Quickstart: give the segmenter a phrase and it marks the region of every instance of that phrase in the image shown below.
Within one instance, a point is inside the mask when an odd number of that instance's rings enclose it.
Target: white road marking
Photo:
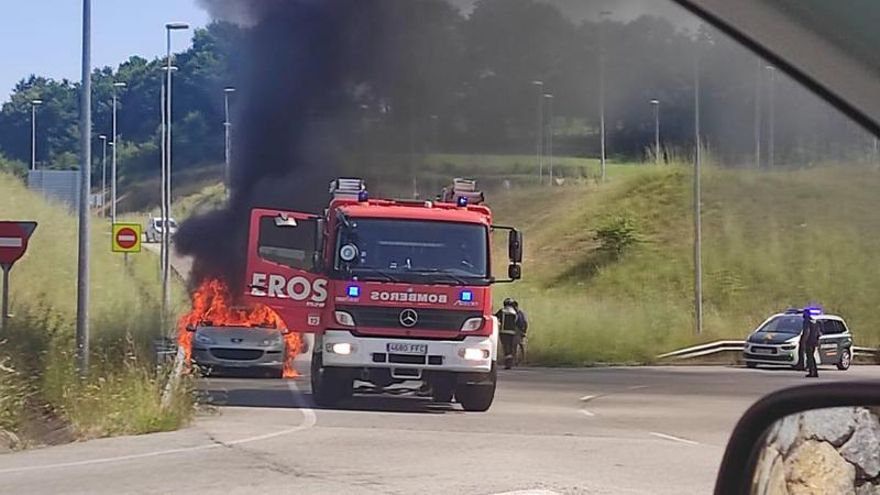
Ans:
[[[16,237],[0,237],[0,247],[5,248],[18,248],[22,247],[23,243],[22,238]]]
[[[579,412],[584,415],[588,417],[594,417],[595,415],[594,413],[588,410],[584,409],[580,409]]]
[[[554,491],[542,489],[526,489],[528,490],[523,490],[506,492],[493,494],[494,495],[559,495],[559,493]]]
[[[587,402],[591,400],[596,397],[598,397],[595,395],[588,395],[581,397],[579,400],[583,402]]]
[[[251,443],[287,435],[312,428],[317,423],[317,417],[314,410],[305,406],[298,392],[295,382],[291,380],[287,382],[288,387],[294,395],[300,407],[299,411],[303,414],[303,420],[298,426],[276,432],[220,443],[214,443],[190,447],[164,450],[106,458],[101,458],[61,463],[28,466],[16,468],[0,469],[0,474],[5,474],[35,471],[104,464],[176,454],[187,453],[221,448]]]
[[[674,436],[656,432],[649,432],[649,436],[650,435],[660,438],[690,445],[700,445],[700,443],[695,441],[690,440]]]
[[[648,388],[650,387],[646,385],[636,385],[634,386],[630,386],[626,388],[629,390],[638,390]]]

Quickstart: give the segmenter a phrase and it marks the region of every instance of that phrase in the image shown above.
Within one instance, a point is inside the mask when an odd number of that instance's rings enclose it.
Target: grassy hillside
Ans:
[[[498,287],[497,298],[512,294],[519,298],[532,315],[531,356],[543,363],[574,364],[629,361],[648,362],[659,352],[690,343],[722,337],[741,338],[772,311],[814,300],[849,320],[859,346],[880,344],[880,334],[871,320],[879,294],[880,217],[876,215],[880,177],[876,172],[840,167],[791,172],[765,173],[709,169],[703,177],[704,291],[705,333],[700,337],[693,336],[692,213],[691,175],[688,169],[643,167],[640,172],[600,188],[557,189],[549,201],[533,190],[523,190],[492,198],[499,222],[523,225],[527,238],[526,280],[519,284]],[[620,226],[630,226],[637,241],[618,255],[604,248],[597,230],[620,230]]]
[[[73,342],[76,301],[77,242],[77,220],[65,207],[46,203],[42,197],[27,190],[16,177],[0,174],[0,210],[4,219],[35,220],[40,223],[30,241],[27,255],[16,264],[11,273],[11,312],[14,316],[0,343],[0,407],[0,428],[26,430],[36,409],[50,411],[50,415],[69,423],[77,437],[152,431],[176,427],[189,416],[187,400],[171,412],[159,409],[159,387],[150,359],[150,341],[159,334],[159,283],[157,258],[146,252],[130,255],[128,264],[124,263],[123,255],[110,252],[109,220],[93,218],[91,241],[91,324],[92,374],[87,382],[77,382],[73,369]],[[182,296],[181,288],[176,288],[175,294]]]
[[[689,344],[720,338],[741,338],[771,312],[815,301],[847,318],[860,345],[880,345],[880,332],[872,328],[870,316],[880,291],[875,281],[880,279],[880,217],[874,213],[880,203],[873,192],[880,188],[880,175],[876,171],[840,166],[797,171],[762,172],[708,168],[703,177],[703,206],[704,334],[693,335],[692,178],[689,167],[610,164],[607,184],[599,185],[597,161],[566,157],[557,159],[567,179],[561,188],[539,188],[535,184],[534,158],[526,155],[429,155],[419,166],[422,189],[433,191],[455,176],[476,177],[487,191],[498,223],[521,226],[526,232],[525,279],[517,284],[495,286],[497,300],[511,294],[523,301],[532,318],[531,356],[539,362],[557,364],[587,364],[599,362],[650,362],[660,352]],[[405,196],[412,188],[397,156],[383,175],[368,178],[371,189],[383,194]],[[222,204],[223,187],[215,183],[177,202],[177,213],[180,218]],[[504,242],[498,242],[496,273],[504,273]],[[617,252],[612,242],[616,234],[634,241]]]

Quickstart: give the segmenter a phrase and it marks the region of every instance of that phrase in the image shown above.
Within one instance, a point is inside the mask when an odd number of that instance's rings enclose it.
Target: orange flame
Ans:
[[[293,367],[293,359],[302,350],[302,340],[299,333],[289,331],[281,317],[272,309],[264,305],[258,305],[251,307],[234,307],[230,305],[231,297],[228,286],[222,280],[212,279],[202,283],[192,296],[192,310],[178,321],[178,344],[184,349],[187,363],[190,363],[193,333],[187,330],[190,325],[195,326],[206,324],[216,327],[230,326],[241,327],[278,328],[284,337],[286,345],[283,377],[288,378],[296,377],[297,373]]]

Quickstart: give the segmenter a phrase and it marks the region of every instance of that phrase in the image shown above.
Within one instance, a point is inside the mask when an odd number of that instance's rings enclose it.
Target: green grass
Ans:
[[[693,178],[686,167],[642,167],[639,172],[607,186],[555,190],[553,200],[535,201],[537,190],[514,191],[491,199],[499,222],[522,225],[526,234],[525,279],[517,285],[496,287],[496,299],[514,294],[532,314],[531,356],[540,363],[577,364],[600,362],[651,362],[656,354],[682,345],[720,338],[742,338],[769,313],[791,306],[816,301],[847,319],[855,334],[857,345],[880,345],[880,333],[871,322],[880,290],[876,283],[880,276],[880,218],[876,214],[878,202],[874,193],[880,185],[880,175],[873,171],[841,166],[790,172],[763,173],[709,168],[703,178],[703,203],[704,335],[693,336],[692,302],[693,298],[691,186]],[[640,242],[616,260],[602,254],[594,232],[609,218],[622,215],[634,220]]]
[[[28,401],[0,400],[0,427],[13,429],[25,419],[25,406],[45,406],[69,422],[74,431],[83,436],[98,436],[122,433],[137,433],[173,428],[188,420],[190,413],[189,400],[183,398],[170,410],[160,412],[151,356],[151,340],[159,335],[159,279],[157,257],[147,252],[129,255],[128,265],[122,255],[110,251],[109,221],[93,217],[91,237],[91,289],[90,293],[92,369],[86,382],[77,381],[73,372],[73,339],[76,302],[77,242],[77,220],[64,207],[47,203],[39,196],[25,189],[17,178],[0,174],[0,208],[5,218],[37,220],[39,225],[30,241],[27,254],[12,269],[10,279],[10,309],[13,317],[0,346],[0,397],[19,397],[28,393]],[[182,305],[182,287],[175,287],[176,302]]]

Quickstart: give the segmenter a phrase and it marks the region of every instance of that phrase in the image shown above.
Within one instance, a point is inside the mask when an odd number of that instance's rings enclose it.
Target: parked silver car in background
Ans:
[[[167,222],[169,235],[173,238],[178,229],[178,224],[173,218],[169,218],[165,223],[161,217],[150,217],[145,230],[146,242],[153,243],[161,241],[166,229],[166,224]]]

